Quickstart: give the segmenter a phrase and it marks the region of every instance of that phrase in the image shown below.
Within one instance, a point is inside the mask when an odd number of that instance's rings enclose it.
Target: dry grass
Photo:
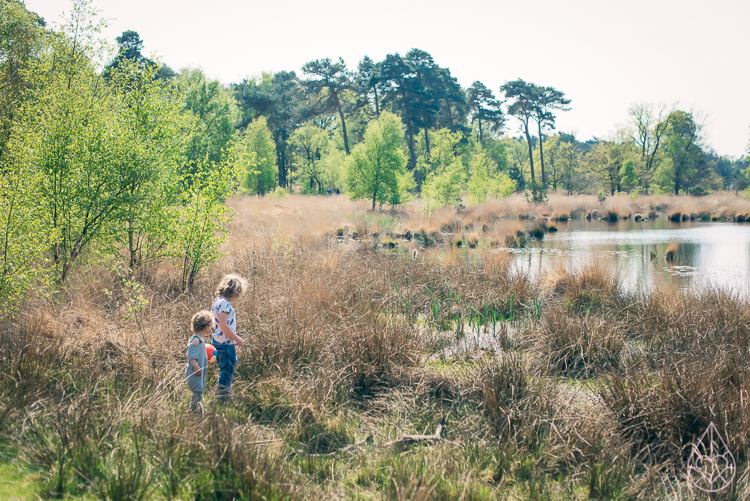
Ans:
[[[648,294],[624,295],[606,257],[575,266],[561,264],[536,280],[515,270],[512,256],[482,243],[490,240],[508,248],[524,238],[528,216],[537,223],[599,211],[625,215],[652,211],[709,212],[744,210],[745,201],[722,195],[705,197],[688,208],[675,198],[571,198],[552,194],[548,206],[530,206],[519,197],[460,210],[444,209],[426,216],[416,204],[383,214],[341,197],[236,198],[229,202],[236,212],[225,255],[186,293],[178,292],[179,272],[165,263],[135,273],[149,304],[134,315],[128,310],[128,292],[106,266],[82,270],[56,296],[35,298],[0,334],[0,436],[6,453],[36,471],[42,495],[95,496],[112,499],[230,499],[241,496],[282,499],[337,499],[358,496],[377,499],[472,499],[667,498],[688,492],[682,471],[685,453],[711,420],[719,427],[739,462],[738,493],[749,490],[750,305],[743,297],[716,289],[688,295],[659,286]],[[209,370],[206,418],[190,418],[182,375],[190,315],[209,305],[218,279],[229,271],[248,278],[249,290],[237,304],[239,333],[248,343],[240,351],[233,405],[215,404],[216,369]],[[403,450],[383,446],[403,434],[432,433],[439,422],[445,425],[444,441]],[[404,235],[407,231],[421,236],[403,244],[407,251],[375,251],[373,239],[351,240],[352,235]],[[445,356],[440,347],[453,346],[481,333],[498,341],[496,348]],[[476,251],[434,244],[438,237],[478,242]]]

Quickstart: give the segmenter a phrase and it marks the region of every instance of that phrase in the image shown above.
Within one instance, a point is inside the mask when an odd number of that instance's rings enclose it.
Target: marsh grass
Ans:
[[[514,269],[510,254],[483,244],[486,240],[522,246],[525,225],[576,214],[611,211],[619,215],[674,210],[683,213],[737,214],[747,203],[718,194],[684,202],[681,198],[570,198],[552,194],[548,206],[530,206],[516,197],[475,207],[421,212],[417,204],[380,214],[340,197],[235,198],[229,202],[236,212],[224,256],[187,292],[179,291],[179,271],[163,262],[133,272],[147,303],[136,319],[125,306],[129,294],[108,262],[79,271],[61,292],[34,297],[17,316],[0,328],[0,441],[3,460],[25,466],[39,496],[114,499],[674,499],[688,495],[683,465],[690,446],[713,420],[738,460],[737,499],[750,490],[749,468],[750,306],[744,296],[711,287],[688,294],[659,285],[645,293],[624,293],[606,257],[575,266],[561,264],[536,280]],[[237,303],[239,333],[247,343],[240,351],[232,404],[215,402],[216,368],[209,369],[205,417],[187,413],[188,394],[181,376],[191,314],[210,305],[215,285],[227,271],[247,277],[249,289]],[[394,239],[409,232],[409,254],[375,251],[370,235]],[[405,434],[430,434],[443,423],[441,440],[398,447],[389,444]],[[493,346],[445,356],[458,342],[477,335],[492,338]],[[462,234],[478,244],[473,259],[464,259],[464,250],[435,244]]]

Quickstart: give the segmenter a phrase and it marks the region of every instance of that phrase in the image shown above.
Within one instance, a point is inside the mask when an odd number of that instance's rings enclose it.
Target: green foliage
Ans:
[[[537,204],[546,204],[548,201],[547,191],[543,184],[539,182],[532,180],[528,185],[528,189],[525,193],[525,197],[527,202]]]
[[[107,90],[88,59],[91,49],[79,40],[59,38],[50,57],[49,64],[55,64],[58,70],[52,73],[43,90],[37,94],[37,99],[29,108],[19,147],[30,152],[26,168],[36,169],[43,215],[42,223],[52,231],[51,253],[58,279],[64,281],[74,263],[93,243],[112,241],[110,226],[117,220],[118,212],[127,199],[130,177],[139,175],[136,168],[130,161],[129,134],[118,121],[119,102]]]
[[[496,176],[490,185],[490,193],[497,199],[503,199],[508,197],[514,193],[517,188],[517,184],[515,180],[510,178],[507,174],[500,172]]]
[[[461,202],[461,196],[465,179],[465,173],[462,165],[456,160],[448,166],[441,172],[432,172],[427,178],[423,186],[422,195],[425,201],[425,207],[428,212],[435,209],[448,205],[458,206]]]
[[[226,208],[225,201],[234,191],[234,181],[238,174],[231,166],[235,163],[227,157],[219,164],[209,164],[209,159],[204,160],[208,165],[200,165],[199,173],[191,177],[188,188],[181,195],[181,203],[174,220],[171,234],[175,236],[171,244],[171,257],[173,262],[182,269],[181,285],[183,290],[191,288],[195,280],[206,267],[221,257],[220,246],[225,240],[232,217],[231,210]]]
[[[246,193],[262,195],[272,190],[276,185],[276,150],[271,133],[263,116],[248,125],[238,144],[237,151],[238,167],[241,178],[241,187]]]
[[[184,168],[187,173],[194,174],[200,166],[207,167],[204,161],[207,157],[210,164],[218,164],[221,160],[224,151],[230,148],[234,145],[236,135],[234,124],[239,119],[239,113],[236,102],[230,93],[221,86],[220,82],[208,79],[200,69],[183,69],[178,76],[177,81],[184,94],[184,111],[189,119],[190,134],[185,148],[186,163]]]
[[[322,165],[320,177],[323,187],[327,188],[343,190],[346,183],[346,170],[345,168],[346,156],[343,151],[336,149],[330,149],[328,154],[322,158]]]
[[[669,115],[669,126],[666,132],[666,144],[665,151],[672,163],[671,176],[675,194],[691,184],[692,179],[696,176],[699,162],[702,154],[700,133],[703,125],[697,122],[691,113],[678,110]]]
[[[179,96],[172,86],[164,87],[157,79],[157,69],[155,65],[142,66],[136,61],[123,60],[109,75],[116,112],[115,126],[122,132],[122,156],[123,168],[126,174],[123,199],[116,212],[113,230],[115,250],[125,247],[130,255],[129,268],[164,258],[168,243],[171,207],[177,203],[179,194],[178,169],[182,161],[181,142],[184,117],[180,115]]]
[[[26,94],[39,83],[34,70],[41,53],[47,45],[43,31],[44,22],[40,17],[26,9],[23,3],[13,0],[0,0],[0,90],[0,158],[1,162],[6,152],[6,144],[19,117],[19,112]]]
[[[295,149],[300,160],[297,172],[295,174],[295,178],[302,183],[304,188],[317,191],[319,193],[323,190],[324,184],[322,178],[323,164],[320,159],[329,151],[329,138],[327,133],[322,128],[309,124],[298,129],[291,138],[291,142]]]
[[[28,168],[23,153],[11,143],[12,156],[6,155],[0,163],[0,169],[3,173],[0,179],[0,319],[12,313],[24,297],[26,290],[46,278],[47,251],[54,235],[49,227],[43,223],[43,206],[38,203],[41,197],[40,185],[37,174]]]
[[[474,203],[481,204],[486,202],[488,194],[490,190],[490,185],[489,168],[487,156],[484,152],[477,151],[472,155],[470,163],[471,177],[468,183],[469,196],[469,200]]]
[[[435,172],[440,173],[451,166],[457,159],[465,170],[465,174],[468,174],[467,166],[464,162],[469,144],[463,138],[461,134],[452,132],[449,129],[429,130],[430,152],[428,156],[424,138],[417,142],[416,150],[418,151],[417,165],[421,179],[426,179],[430,173]]]
[[[624,162],[619,174],[621,179],[621,183],[626,190],[629,191],[638,185],[639,181],[638,173],[635,168],[635,162],[631,159],[629,159]]]
[[[371,200],[373,210],[377,203],[383,204],[389,201],[400,200],[403,195],[401,191],[406,185],[402,177],[405,173],[406,160],[401,149],[402,124],[400,119],[394,114],[386,112],[381,114],[380,118],[370,123],[366,131],[364,142],[355,147],[346,162],[348,194],[352,200],[364,199]]]
[[[710,192],[700,185],[696,185],[688,190],[689,194],[693,196],[699,197],[708,195]]]

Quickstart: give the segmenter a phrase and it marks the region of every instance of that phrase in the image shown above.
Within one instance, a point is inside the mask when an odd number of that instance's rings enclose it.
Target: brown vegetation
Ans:
[[[353,488],[374,498],[477,499],[571,498],[571,491],[595,498],[662,498],[687,496],[683,465],[690,446],[713,421],[737,458],[740,473],[734,489],[740,499],[749,492],[750,305],[745,297],[714,289],[688,294],[659,286],[649,293],[624,293],[606,257],[577,266],[561,265],[535,280],[515,269],[509,253],[481,245],[481,241],[516,242],[526,234],[519,215],[536,217],[529,224],[547,224],[537,210],[514,200],[471,209],[436,211],[428,217],[410,206],[395,214],[371,212],[340,197],[283,199],[232,199],[236,213],[225,255],[188,293],[179,293],[179,272],[165,263],[138,271],[133,278],[143,285],[147,307],[134,310],[117,274],[96,266],[73,277],[67,289],[49,297],[37,296],[0,333],[0,434],[15,462],[32,469],[43,496],[90,494],[109,499],[160,498],[347,498]],[[229,271],[247,278],[250,286],[237,305],[240,336],[247,342],[241,350],[233,403],[221,407],[215,400],[216,370],[209,369],[206,417],[188,416],[187,392],[181,379],[190,316],[210,303],[217,280]],[[414,235],[404,251],[375,251],[372,239],[350,240],[355,231],[360,235]],[[434,245],[448,226],[457,238],[480,244],[475,251]],[[555,200],[557,215],[589,212],[602,204]],[[495,341],[494,347],[468,349],[470,339],[481,335]],[[638,207],[642,213],[657,205],[651,201]],[[627,206],[608,208],[621,215]]]

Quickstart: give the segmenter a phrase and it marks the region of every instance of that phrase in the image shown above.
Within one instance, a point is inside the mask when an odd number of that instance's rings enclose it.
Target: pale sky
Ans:
[[[111,21],[104,35],[112,41],[125,30],[136,30],[144,42],[144,55],[155,56],[176,70],[188,66],[201,68],[210,76],[228,84],[263,72],[296,71],[313,59],[342,57],[352,71],[365,54],[379,62],[389,53],[406,54],[412,47],[426,50],[440,66],[447,67],[465,88],[478,79],[501,98],[499,88],[504,82],[519,78],[563,91],[572,100],[571,111],[558,114],[557,130],[575,133],[579,140],[606,136],[627,120],[627,110],[632,103],[679,103],[679,108],[707,115],[704,136],[707,144],[721,154],[736,157],[746,155],[750,141],[750,44],[748,40],[750,2],[743,0],[625,0],[498,0],[493,2],[473,0],[381,0],[373,2],[345,0],[272,0],[258,1],[220,0],[93,0],[93,4]],[[27,7],[54,24],[72,6],[71,0],[25,0]],[[510,119],[509,134],[518,135],[518,123]]]

